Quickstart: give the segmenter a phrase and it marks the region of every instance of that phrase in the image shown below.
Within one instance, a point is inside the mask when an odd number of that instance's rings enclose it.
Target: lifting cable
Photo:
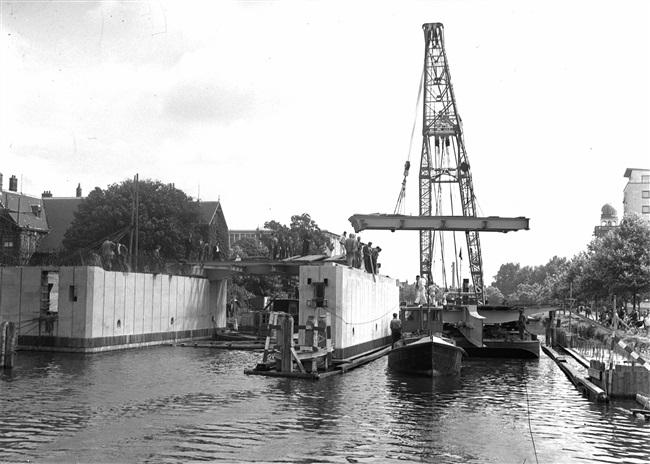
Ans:
[[[344,324],[349,325],[358,326],[372,323],[385,318],[385,317],[389,316],[393,313],[399,308],[399,304],[395,305],[389,310],[383,314],[371,320],[360,322],[349,322],[341,316],[330,310],[324,307],[320,309],[334,317],[341,320]]]
[[[394,214],[399,214],[400,210],[404,210],[405,206],[406,184],[406,180],[410,167],[410,159],[412,147],[417,121],[417,115],[422,93],[423,83],[425,72],[425,68],[423,67],[419,84],[418,95],[416,102],[412,128],[407,159],[404,170],[404,176],[399,196],[395,207]]]

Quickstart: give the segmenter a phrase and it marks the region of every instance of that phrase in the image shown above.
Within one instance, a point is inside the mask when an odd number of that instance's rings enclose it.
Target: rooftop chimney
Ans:
[[[42,198],[52,198],[53,195],[52,195],[51,191],[44,191],[42,194]]]
[[[77,188],[76,191],[76,197],[78,198],[82,197],[82,190],[79,183]]]
[[[13,192],[17,192],[18,188],[18,183],[17,179],[15,175],[12,175],[10,179],[9,190]]]

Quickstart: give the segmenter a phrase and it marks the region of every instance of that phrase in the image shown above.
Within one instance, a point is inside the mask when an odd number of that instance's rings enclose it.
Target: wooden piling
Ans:
[[[5,363],[6,351],[6,335],[8,322],[0,322],[0,367],[4,367]]]
[[[319,329],[319,336],[322,332],[324,338],[321,343],[319,339],[319,347],[323,347],[327,350],[328,354],[325,358],[325,369],[328,369],[332,364],[332,354],[331,331],[331,316],[329,312],[324,315],[319,317],[318,325]]]
[[[12,368],[14,365],[14,358],[16,338],[15,322],[2,322],[0,325],[0,366],[3,368]]]
[[[277,338],[280,354],[280,359],[278,360],[277,369],[281,372],[293,372],[293,362],[294,356],[292,352],[293,346],[293,319],[292,315],[285,313],[278,313],[278,333]]]
[[[306,346],[310,348],[314,352],[318,351],[319,345],[319,335],[314,316],[309,316],[306,324],[305,335],[305,342]],[[318,359],[315,357],[309,360],[305,360],[306,368],[311,372],[318,372]]]
[[[268,363],[268,357],[270,353],[271,344],[271,340],[275,335],[275,329],[277,318],[277,314],[272,311],[269,315],[269,320],[267,328],[267,336],[266,338],[262,363]]]

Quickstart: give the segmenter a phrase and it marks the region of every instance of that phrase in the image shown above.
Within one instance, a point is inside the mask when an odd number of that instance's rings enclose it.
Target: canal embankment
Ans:
[[[611,398],[624,398],[633,399],[640,395],[646,397],[650,395],[650,339],[646,334],[634,329],[614,329],[580,314],[571,313],[552,315],[546,319],[546,345],[543,349],[558,365],[565,373],[576,387],[590,397],[602,401]]]

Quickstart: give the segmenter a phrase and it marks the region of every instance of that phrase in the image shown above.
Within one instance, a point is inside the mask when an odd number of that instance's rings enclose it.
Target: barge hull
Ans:
[[[431,376],[455,374],[460,372],[462,359],[464,352],[461,348],[455,346],[444,342],[438,343],[435,338],[429,337],[424,337],[412,342],[408,339],[398,341],[388,354],[388,366],[394,371],[426,376]]]

